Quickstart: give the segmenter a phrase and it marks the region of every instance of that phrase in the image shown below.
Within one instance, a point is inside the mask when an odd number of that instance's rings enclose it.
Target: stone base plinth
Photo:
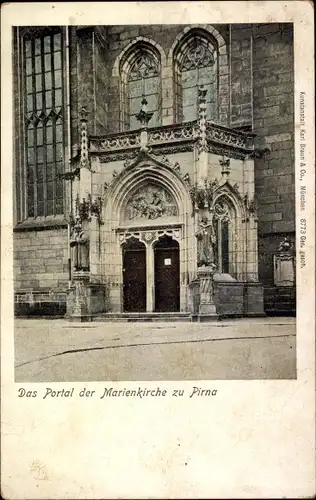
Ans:
[[[215,316],[217,317],[216,307],[214,303],[201,303],[199,309],[199,314],[202,315]]]
[[[92,284],[87,281],[85,276],[81,276],[81,279],[76,279],[74,282],[72,287],[68,290],[67,297],[67,308],[66,317],[72,321],[90,321],[93,315],[105,312],[105,288],[103,284]]]
[[[195,321],[200,322],[204,322],[215,321],[219,319],[219,317],[216,313],[214,314],[202,314],[200,313],[196,315],[196,317]]]
[[[66,318],[71,322],[88,322],[92,321],[92,316],[88,315],[83,315],[75,316],[77,315],[73,315]]]
[[[197,273],[200,285],[199,289],[200,295],[200,302],[198,314],[198,322],[200,317],[204,319],[201,321],[206,321],[212,318],[216,319],[217,317],[216,306],[214,300],[213,293],[214,295],[213,277],[215,270],[215,266],[203,266],[198,268]]]

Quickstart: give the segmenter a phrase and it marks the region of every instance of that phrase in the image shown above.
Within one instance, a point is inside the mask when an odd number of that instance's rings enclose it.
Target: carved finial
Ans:
[[[229,158],[225,158],[225,156],[223,156],[222,159],[219,160],[219,162],[222,168],[221,174],[222,176],[227,178],[229,176],[230,172],[230,160]]]
[[[206,112],[207,108],[206,101],[206,94],[207,92],[206,88],[205,90],[203,85],[201,85],[198,90],[198,104],[199,124],[200,150],[203,151],[207,151],[206,130]]]
[[[172,165],[169,159],[166,155],[162,155],[160,161],[166,165],[170,167],[171,165],[172,167]]]
[[[188,184],[190,185],[191,181],[189,173],[185,173],[182,178],[183,178],[183,181]]]
[[[79,193],[77,193],[75,200],[75,215],[76,219],[79,214],[79,210],[80,200]]]
[[[141,108],[138,114],[135,115],[136,118],[140,123],[143,128],[147,128],[149,122],[153,115],[153,112],[148,111],[147,105],[149,104],[144,96],[141,102]]]
[[[123,165],[125,169],[127,169],[132,166],[135,162],[139,155],[139,153],[133,153],[131,156],[126,159]]]
[[[80,120],[83,121],[87,121],[87,116],[88,114],[86,109],[84,106],[81,108],[80,115]]]
[[[292,250],[292,246],[290,241],[285,237],[280,243],[278,248],[278,252],[284,252],[282,253],[290,252]]]
[[[205,103],[206,101],[206,99],[207,89],[205,89],[203,84],[199,86],[198,91],[199,104],[201,103]]]
[[[81,154],[80,163],[81,167],[87,167],[88,165],[88,146],[87,125],[87,112],[85,108],[82,108],[81,111]]]

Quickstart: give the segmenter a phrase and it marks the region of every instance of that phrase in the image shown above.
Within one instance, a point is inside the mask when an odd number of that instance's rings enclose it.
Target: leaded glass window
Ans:
[[[61,33],[51,33],[38,37],[24,40],[24,105],[25,127],[25,148],[27,196],[27,217],[41,217],[62,214],[64,202],[63,181],[59,175],[63,170],[63,133],[62,110],[62,40]]]
[[[125,130],[137,129],[140,125],[135,116],[141,110],[141,100],[145,97],[148,103],[147,110],[154,113],[148,125],[152,127],[161,124],[161,103],[160,80],[160,64],[158,56],[147,46],[140,45],[136,45],[128,56],[123,66],[122,75],[122,93],[123,93],[121,105],[123,107],[121,115],[122,117],[122,128]]]
[[[217,104],[218,86],[217,52],[211,41],[200,35],[195,35],[188,40],[180,49],[175,62],[175,87],[177,120],[185,122],[197,119],[198,115],[198,87],[203,85],[206,90],[207,118],[210,120],[216,120],[218,103]]]

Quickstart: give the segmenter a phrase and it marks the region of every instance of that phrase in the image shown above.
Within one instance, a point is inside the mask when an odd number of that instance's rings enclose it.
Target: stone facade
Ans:
[[[62,226],[57,228],[27,230],[24,226],[23,230],[14,233],[14,263],[15,311],[17,315],[40,314],[48,315],[65,314],[66,291],[68,286],[68,259],[67,236],[67,228]]]
[[[221,229],[228,220],[228,265],[223,257],[219,276],[214,278],[215,304],[219,315],[263,314],[263,302],[267,312],[277,312],[278,289],[273,280],[274,255],[282,239],[295,240],[294,181],[294,100],[293,25],[273,23],[264,25],[148,26],[96,26],[63,28],[64,136],[64,216],[44,218],[26,218],[25,164],[23,120],[23,80],[19,71],[23,64],[23,28],[14,31],[15,89],[15,169],[16,175],[14,243],[16,314],[47,313],[51,304],[59,304],[54,312],[64,314],[67,301],[69,316],[76,306],[74,261],[76,257],[69,247],[75,228],[86,235],[88,254],[88,284],[81,302],[90,314],[124,311],[124,286],[122,250],[132,237],[146,246],[146,312],[155,311],[155,267],[156,243],[166,236],[175,241],[179,249],[179,311],[196,313],[199,301],[196,291],[198,249],[196,235],[202,215],[210,211],[213,223]],[[176,113],[175,63],[182,46],[193,32],[211,38],[217,50],[218,71],[217,120],[212,124],[203,117],[203,98],[199,117],[191,123],[179,123]],[[122,64],[137,43],[150,46],[160,60],[161,76],[160,98],[161,126],[153,128],[141,125],[134,131],[123,131],[122,112],[124,101],[121,79]],[[295,310],[295,284],[282,298],[287,313]],[[229,216],[215,216],[216,204],[225,199]],[[208,202],[202,207],[197,200],[207,183]],[[42,33],[39,28],[30,34],[35,38]],[[153,189],[148,194],[145,185],[152,185]],[[231,275],[234,281],[227,281],[225,274]],[[223,241],[216,251],[223,252]]]

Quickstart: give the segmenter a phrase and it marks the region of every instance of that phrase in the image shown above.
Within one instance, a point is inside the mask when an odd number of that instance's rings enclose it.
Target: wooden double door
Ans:
[[[148,311],[148,302],[151,303],[151,311],[160,312],[174,312],[179,311],[180,307],[179,252],[179,244],[170,237],[163,237],[150,248],[146,248],[145,244],[133,238],[123,245],[123,307],[125,312],[143,312]],[[153,292],[153,297],[148,301],[148,294]],[[147,252],[151,252],[150,257]]]

